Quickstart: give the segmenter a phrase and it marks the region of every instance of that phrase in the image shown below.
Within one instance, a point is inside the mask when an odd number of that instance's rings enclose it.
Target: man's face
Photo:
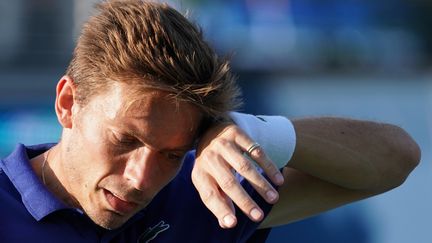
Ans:
[[[97,224],[103,227],[112,229],[120,226],[137,212],[145,207],[153,198],[177,173],[181,165],[184,154],[192,147],[201,118],[201,114],[195,106],[184,102],[175,103],[165,91],[149,90],[142,98],[126,110],[125,106],[128,101],[131,87],[124,84],[115,84],[109,91],[93,98],[84,106],[73,110],[73,125],[63,136],[61,146],[64,151],[61,162],[62,170],[59,177],[67,191],[92,220]]]

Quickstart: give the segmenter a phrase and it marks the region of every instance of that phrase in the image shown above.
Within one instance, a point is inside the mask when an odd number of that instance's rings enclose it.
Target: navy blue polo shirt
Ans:
[[[52,144],[45,144],[26,147],[20,143],[16,148],[7,158],[0,160],[0,242],[6,243],[27,242],[83,243],[88,242],[182,242],[219,242],[264,242],[269,230],[256,231],[258,224],[250,220],[237,208],[238,225],[232,229],[221,229],[217,220],[204,205],[193,185],[190,176],[194,161],[194,151],[189,152],[179,173],[153,200],[146,208],[138,213],[117,230],[106,230],[93,223],[84,213],[77,209],[68,207],[48,191],[34,172],[30,164],[30,159],[46,151]],[[241,180],[245,189],[267,214],[271,208],[246,181]]]

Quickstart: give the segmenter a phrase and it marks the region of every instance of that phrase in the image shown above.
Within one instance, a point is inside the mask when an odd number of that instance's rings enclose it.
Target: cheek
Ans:
[[[154,188],[156,190],[155,193],[159,192],[164,187],[172,181],[176,176],[180,170],[180,166],[162,162],[163,161],[158,161],[161,162],[157,165],[153,165],[153,168],[150,173],[147,173],[148,178],[147,182],[151,185],[150,188]]]
[[[119,152],[117,151],[116,147],[111,144],[101,125],[98,125],[96,121],[86,121],[88,125],[80,131],[78,131],[79,135],[78,138],[81,145],[77,152],[82,159],[83,163],[87,164],[88,170],[94,172],[95,175],[100,174],[111,172],[115,166],[121,165],[121,163],[115,161],[121,161],[122,159]]]
[[[119,169],[112,166],[120,164],[113,161],[116,158],[108,146],[102,141],[95,142],[95,141],[83,138],[73,142],[68,145],[68,159],[65,164],[69,177],[76,183],[73,183],[87,189],[91,189],[97,186],[98,182],[108,175]]]
[[[178,164],[174,163],[175,164],[171,163],[167,162],[169,163],[162,164],[159,168],[161,172],[162,178],[164,178],[165,184],[164,182],[164,186],[170,182],[170,181],[176,177],[180,170],[182,166],[182,163]]]

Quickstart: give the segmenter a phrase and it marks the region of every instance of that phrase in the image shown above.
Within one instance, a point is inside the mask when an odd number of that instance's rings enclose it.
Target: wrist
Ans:
[[[258,116],[236,112],[230,112],[229,115],[233,122],[238,126],[256,142],[260,144],[269,158],[280,168],[285,167],[291,158],[294,152],[296,143],[296,135],[294,127],[290,120],[282,116],[266,116],[262,115]]]

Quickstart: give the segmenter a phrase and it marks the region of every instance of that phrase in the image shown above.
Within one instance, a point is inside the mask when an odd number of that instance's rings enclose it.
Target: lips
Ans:
[[[115,211],[123,215],[125,215],[129,214],[137,208],[138,204],[137,204],[133,202],[125,201],[116,196],[112,193],[110,191],[103,189],[104,193],[107,200],[107,201],[114,211]]]

